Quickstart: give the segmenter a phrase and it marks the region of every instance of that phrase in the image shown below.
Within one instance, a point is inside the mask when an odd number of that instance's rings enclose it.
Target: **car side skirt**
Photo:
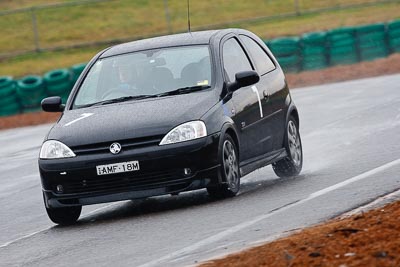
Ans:
[[[270,152],[242,162],[240,164],[240,172],[242,177],[258,169],[273,163],[282,159],[286,157],[287,153],[285,148],[283,148],[276,151]]]

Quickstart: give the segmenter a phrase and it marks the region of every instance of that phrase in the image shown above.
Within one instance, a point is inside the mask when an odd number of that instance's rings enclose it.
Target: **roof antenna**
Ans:
[[[187,10],[188,26],[188,31],[191,35],[191,31],[190,16],[190,0],[187,0]]]

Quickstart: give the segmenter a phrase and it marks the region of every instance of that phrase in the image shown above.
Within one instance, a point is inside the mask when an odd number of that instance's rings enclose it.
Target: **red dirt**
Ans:
[[[370,62],[364,62],[352,65],[331,67],[323,70],[305,72],[294,74],[287,74],[287,79],[290,88],[296,88],[306,86],[316,85],[362,78],[385,75],[389,74],[400,73],[400,54],[394,54],[387,58],[377,60]],[[7,117],[0,117],[0,130],[5,129],[55,122],[58,118],[60,114],[55,114],[41,112],[24,114]]]
[[[362,266],[377,266],[381,267],[390,266],[400,266],[400,225],[398,219],[400,215],[400,202],[395,202],[384,207],[344,219],[334,220],[325,224],[309,228],[293,235],[258,247],[252,248],[243,252],[231,255],[223,259],[216,260],[205,263],[201,267],[244,266],[272,266],[276,267],[285,266],[335,266],[339,267]]]
[[[60,113],[33,112],[35,113],[31,113],[21,114],[5,117],[1,117],[0,120],[0,130],[3,129],[15,128],[19,127],[35,125],[43,124],[48,123],[54,123],[60,117]]]

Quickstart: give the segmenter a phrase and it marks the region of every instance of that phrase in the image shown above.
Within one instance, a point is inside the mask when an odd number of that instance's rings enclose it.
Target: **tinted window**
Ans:
[[[241,34],[241,39],[245,45],[248,49],[259,73],[261,75],[262,75],[275,69],[275,65],[265,51],[261,48],[259,44],[257,43],[252,39],[246,36],[242,35]]]
[[[223,48],[223,54],[224,66],[227,76],[228,74],[229,81],[233,82],[235,79],[235,74],[242,71],[246,71],[253,70],[247,57],[245,53],[240,45],[236,39],[232,38],[225,42]]]

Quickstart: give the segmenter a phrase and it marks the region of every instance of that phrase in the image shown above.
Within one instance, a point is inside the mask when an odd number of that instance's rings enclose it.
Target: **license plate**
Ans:
[[[129,162],[116,163],[114,164],[102,165],[96,166],[97,171],[97,175],[106,175],[120,173],[138,171],[139,169],[139,162],[137,161],[131,161]]]

